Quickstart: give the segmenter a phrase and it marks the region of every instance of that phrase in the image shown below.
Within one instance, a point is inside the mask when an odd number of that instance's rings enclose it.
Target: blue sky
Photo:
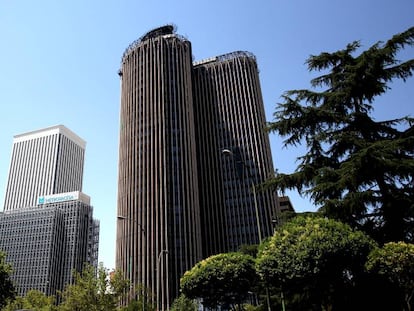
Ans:
[[[176,24],[178,33],[187,37],[192,43],[194,59],[197,60],[238,50],[250,51],[257,56],[267,121],[271,121],[273,113],[281,95],[287,90],[310,87],[309,80],[315,75],[309,73],[304,63],[309,56],[341,49],[354,40],[360,40],[364,48],[414,26],[414,0],[408,0],[312,0],[248,1],[222,0],[196,1],[84,0],[38,1],[0,0],[0,125],[0,203],[4,200],[13,136],[22,133],[62,123],[87,141],[83,191],[91,197],[95,215],[101,222],[100,259],[108,269],[114,267],[118,151],[120,82],[117,73],[123,51],[130,43],[151,29],[169,23]],[[378,120],[413,115],[414,77],[403,83],[394,83],[390,91],[375,103],[375,116]],[[303,153],[303,149],[282,149],[282,138],[270,134],[274,165],[280,172],[291,172],[296,168],[295,159]],[[314,211],[315,207],[306,199],[293,192],[288,192],[297,211]],[[401,53],[401,59],[414,58],[414,48]]]

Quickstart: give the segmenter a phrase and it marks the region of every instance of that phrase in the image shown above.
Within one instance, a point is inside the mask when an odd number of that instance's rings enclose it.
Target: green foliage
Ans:
[[[23,309],[27,310],[46,311],[53,311],[58,309],[54,304],[55,300],[53,296],[47,296],[42,292],[38,290],[31,290],[27,292],[26,296],[22,297],[17,297],[14,301],[10,301],[1,311],[13,311]]]
[[[246,255],[250,255],[251,257],[256,258],[258,250],[258,245],[252,244],[253,245],[244,244],[240,246],[238,252],[239,252]]]
[[[401,63],[396,57],[397,53],[406,47],[414,46],[414,27],[394,36],[385,43],[379,42],[357,56],[356,51],[360,46],[360,42],[353,42],[344,49],[333,53],[322,53],[307,60],[309,71],[323,71],[322,75],[312,80],[311,85],[315,90],[289,90],[283,95],[284,102],[279,104],[274,115],[275,121],[269,124],[268,129],[286,138],[285,147],[306,143],[307,153],[299,158],[299,164],[295,172],[290,174],[278,174],[266,183],[268,187],[273,187],[283,192],[287,189],[296,189],[302,194],[309,195],[316,205],[329,216],[341,220],[354,226],[359,225],[379,241],[412,241],[414,237],[413,231],[414,223],[414,119],[406,117],[393,120],[375,121],[371,116],[374,99],[390,89],[389,84],[396,79],[405,80],[413,75],[414,67],[414,58]]]
[[[135,311],[133,310],[140,311],[144,310],[147,311],[156,311],[156,306],[153,302],[152,296],[150,290],[143,285],[137,285],[136,289],[135,290],[135,297],[138,298],[129,302],[128,306],[121,308],[122,311]]]
[[[6,263],[6,255],[4,252],[0,251],[0,309],[5,306],[8,300],[13,300],[15,296],[15,289],[13,284],[10,278],[10,274],[12,273],[12,268],[10,264]]]
[[[191,299],[201,298],[204,306],[211,308],[218,306],[222,306],[227,308],[240,303],[246,296],[256,279],[256,274],[254,264],[254,260],[251,256],[239,253],[227,253],[212,256],[198,263],[190,270],[185,273],[181,280],[181,287],[182,293]]]
[[[8,300],[6,305],[2,308],[0,310],[3,311],[14,311],[19,310],[24,308],[24,298],[19,296],[12,299]]]
[[[96,274],[95,268],[91,266],[86,266],[81,273],[75,272],[75,279],[74,284],[68,285],[61,294],[63,301],[58,310],[66,311],[64,310],[70,311],[74,310],[81,311],[115,311],[120,298],[122,297],[129,287],[129,282],[123,278],[117,270],[110,279],[108,270],[104,268],[101,263]]]
[[[122,311],[138,311],[144,309],[141,307],[143,307],[141,302],[136,300],[133,300],[129,302],[128,306],[124,307],[121,308]]]
[[[242,310],[247,311],[263,311],[265,310],[261,307],[263,306],[254,306],[250,304],[246,304],[244,305]]]
[[[304,216],[298,216],[278,229],[269,242],[260,250],[256,263],[257,271],[265,281],[276,288],[289,289],[291,300],[295,297],[307,302],[308,307],[312,302],[326,307],[335,303],[335,294],[345,296],[345,292],[359,276],[363,274],[365,261],[369,253],[377,244],[362,232],[352,230],[350,226],[343,223],[325,218]]]
[[[382,248],[378,248],[372,251],[366,264],[368,270],[383,276],[403,291],[407,310],[411,310],[411,301],[414,294],[414,244],[409,244],[402,242],[395,243],[395,242],[386,243]]]
[[[180,296],[175,299],[171,307],[171,311],[197,311],[197,304],[191,299],[182,294]]]
[[[150,301],[142,300],[144,299],[140,298],[137,300],[133,300],[128,304],[129,305],[120,309],[123,311],[143,311],[141,310],[150,311],[156,311],[156,306]]]
[[[38,290],[30,290],[26,295],[25,299],[27,303],[24,307],[28,309],[32,308],[36,310],[40,310],[44,311],[51,310],[53,306],[55,300],[53,296],[48,296],[42,292]]]

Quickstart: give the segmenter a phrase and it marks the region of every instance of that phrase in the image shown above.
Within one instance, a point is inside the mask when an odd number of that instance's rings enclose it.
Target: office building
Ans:
[[[38,206],[17,209],[0,213],[0,250],[6,252],[6,260],[13,265],[12,279],[16,287],[17,294],[23,296],[31,289],[37,289],[48,295],[56,295],[57,291],[62,291],[66,285],[73,283],[73,271],[81,271],[85,263],[97,267],[98,256],[99,222],[93,218],[93,210],[89,202],[89,197],[80,192],[73,192],[39,197]]]
[[[85,142],[79,137],[67,128],[61,125],[51,127],[14,136],[8,180],[6,188],[4,204],[4,210],[8,211],[24,207],[36,206],[36,201],[39,196],[67,192],[82,190],[83,168],[84,162]]]
[[[37,289],[48,295],[54,294],[59,289],[61,289],[60,274],[60,259],[63,248],[63,217],[61,211],[54,208],[46,208],[38,209],[23,208],[5,213],[0,213],[0,250],[6,252],[7,258],[7,262],[11,263],[13,267],[13,273],[11,277],[15,285],[17,294],[24,295],[31,289]]]
[[[188,40],[172,32],[172,27],[166,26],[148,33],[128,47],[122,58],[122,67],[120,73],[122,80],[119,161],[117,244],[116,267],[124,271],[134,284],[144,283],[151,291],[159,304],[164,306],[178,293],[179,285],[177,281],[181,275],[201,259],[199,203],[197,184],[196,147],[191,83],[192,69],[191,45]]]
[[[279,208],[281,212],[281,213],[286,212],[290,212],[294,213],[295,211],[295,210],[291,201],[289,197],[290,196],[279,196]]]
[[[19,295],[24,295],[29,289],[37,289],[49,295],[54,294],[73,281],[73,271],[81,271],[85,263],[98,267],[99,222],[93,218],[93,211],[89,197],[81,192],[83,175],[85,143],[81,138],[62,125],[59,125],[14,136],[13,147],[5,198],[4,212],[0,214],[0,250],[6,251],[6,260],[12,264],[14,272],[12,276]]]
[[[179,295],[179,280],[183,273],[204,257],[217,253],[236,250],[240,245],[258,243],[262,238],[271,234],[272,217],[277,217],[277,196],[273,193],[258,193],[256,185],[273,173],[269,140],[264,130],[265,120],[256,60],[252,54],[245,52],[237,52],[192,63],[191,43],[185,38],[175,33],[173,26],[168,25],[150,31],[129,46],[123,54],[119,74],[121,78],[121,96],[116,264],[135,285],[142,284],[148,287],[152,293],[159,310],[167,310],[171,301]]]
[[[198,173],[201,209],[203,257],[223,252],[236,251],[242,244],[259,244],[264,237],[271,235],[273,231],[271,219],[277,217],[277,195],[272,191],[257,191],[257,187],[274,173],[268,134],[264,130],[266,122],[256,59],[252,53],[238,51],[200,61],[194,63],[193,78],[194,106],[196,122]]]

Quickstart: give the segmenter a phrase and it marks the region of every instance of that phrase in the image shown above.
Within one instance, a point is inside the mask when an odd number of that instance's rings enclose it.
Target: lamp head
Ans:
[[[231,150],[227,149],[222,149],[221,153],[224,155],[229,156],[233,156],[233,152]]]

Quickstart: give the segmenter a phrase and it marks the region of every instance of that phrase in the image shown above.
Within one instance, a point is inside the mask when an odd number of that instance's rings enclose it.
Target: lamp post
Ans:
[[[250,172],[249,172],[247,164],[244,162],[240,154],[236,154],[232,151],[228,149],[223,149],[222,152],[223,155],[230,156],[235,160],[237,164],[241,164],[246,170],[248,174],[251,185],[256,216],[257,226],[258,233],[259,243],[262,243],[261,228],[259,214],[257,199],[256,194],[256,187],[254,183],[254,179]],[[269,290],[267,286],[266,287],[266,296],[268,308],[268,311],[271,311]],[[244,177],[240,175],[240,179]]]
[[[164,249],[159,252],[157,260],[157,282],[156,293],[157,309],[158,311],[160,310],[159,305],[159,291],[160,273],[160,263],[162,254],[168,254],[168,250]]]
[[[132,286],[134,293],[135,291],[135,278],[132,271],[133,271],[134,258],[131,254],[129,257],[128,267],[129,265],[129,276],[131,284],[131,288]],[[118,215],[117,218],[118,220],[127,221],[127,220],[133,222],[139,227],[141,232],[145,235],[145,231],[140,223],[139,223],[134,219],[130,218],[120,215]],[[142,308],[144,311],[144,304],[145,300],[143,296],[142,298],[142,304],[143,308]],[[130,232],[127,236],[129,237],[133,234],[131,233]],[[134,254],[133,250],[132,249],[132,254]],[[134,295],[135,297],[135,292]]]
[[[141,232],[143,232],[145,235],[145,231],[142,226],[142,225],[135,220],[121,215],[118,215],[117,218],[119,220],[128,220],[136,223],[140,228]]]

